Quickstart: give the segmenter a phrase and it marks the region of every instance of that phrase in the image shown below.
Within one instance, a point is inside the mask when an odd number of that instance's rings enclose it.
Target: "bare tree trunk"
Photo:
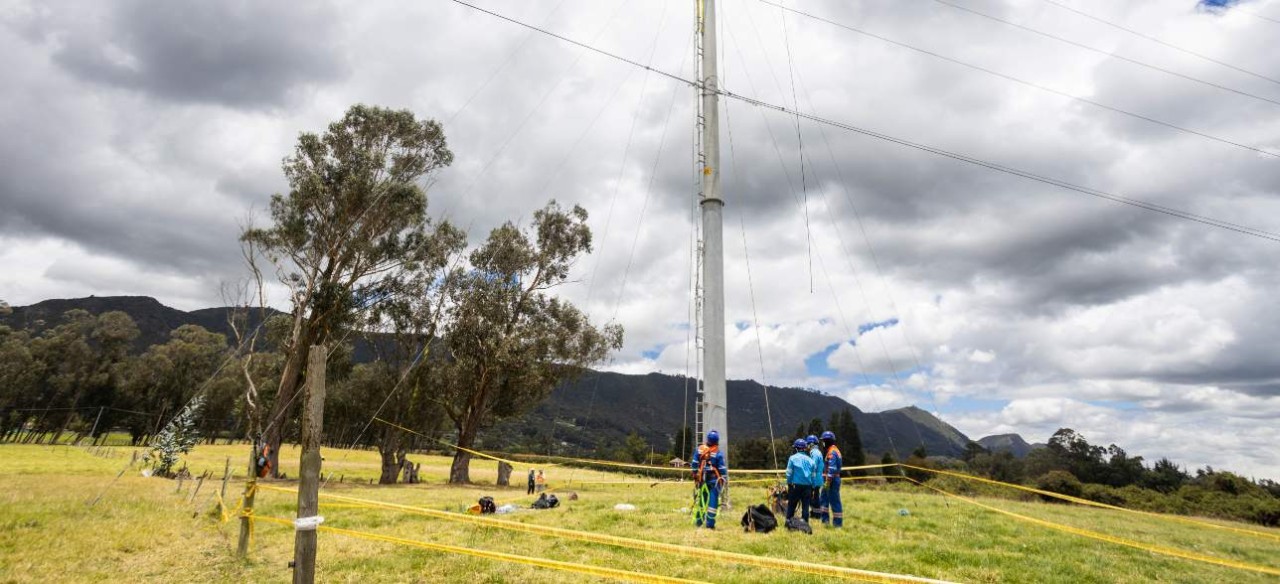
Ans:
[[[279,388],[268,419],[268,427],[263,438],[265,443],[270,446],[269,458],[271,463],[271,476],[279,479],[279,466],[278,462],[279,452],[283,439],[283,430],[288,421],[293,403],[305,374],[304,362],[307,350],[312,344],[317,344],[311,331],[311,324],[307,323],[304,330],[295,338],[283,371]]]
[[[452,484],[470,484],[469,473],[469,464],[471,457],[469,453],[457,449],[451,465],[449,483]]]
[[[381,458],[381,472],[378,484],[395,484],[404,464],[404,460],[407,454],[405,448],[401,445],[402,439],[397,431],[391,430],[384,434],[384,438],[379,447]]]
[[[76,412],[74,410],[68,414],[61,427],[55,433],[51,443],[57,443],[70,425],[75,416]],[[75,407],[75,403],[73,401],[73,408]]]
[[[457,449],[451,465],[449,484],[467,484],[471,482],[469,476],[469,464],[472,455],[465,450]],[[462,448],[471,448],[474,444],[479,425],[479,417],[473,409],[471,414],[466,417],[459,429],[458,446]]]
[[[285,372],[282,376],[281,385],[268,418],[268,427],[263,437],[265,444],[271,447],[268,456],[271,466],[271,475],[274,479],[279,477],[279,453],[283,438],[284,426],[288,423],[292,406],[303,376],[301,365],[301,357],[296,360],[291,357],[286,364]]]

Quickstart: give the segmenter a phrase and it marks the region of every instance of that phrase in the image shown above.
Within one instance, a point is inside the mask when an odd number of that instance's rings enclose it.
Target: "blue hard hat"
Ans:
[[[797,450],[805,450],[808,445],[804,439],[796,439],[793,444],[794,448]]]
[[[803,440],[808,444],[815,444],[819,441],[817,437],[813,435],[809,435]]]
[[[712,445],[718,444],[720,436],[718,432],[713,429],[707,433],[705,439],[707,444]]]
[[[835,441],[836,439],[835,434],[831,431],[824,431],[821,436],[821,440],[828,440]]]

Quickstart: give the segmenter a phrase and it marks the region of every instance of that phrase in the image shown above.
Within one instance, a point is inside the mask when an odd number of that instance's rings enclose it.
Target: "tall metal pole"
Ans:
[[[723,247],[722,234],[722,211],[720,159],[718,124],[718,67],[716,31],[715,0],[704,0],[700,24],[702,43],[702,57],[700,74],[702,119],[702,197],[700,204],[702,214],[704,307],[703,312],[705,397],[703,416],[704,431],[717,430],[720,435],[720,450],[728,455],[727,405],[725,370]]]

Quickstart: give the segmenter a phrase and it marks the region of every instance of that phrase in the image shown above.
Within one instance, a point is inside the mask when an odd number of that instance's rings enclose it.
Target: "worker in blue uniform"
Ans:
[[[804,439],[796,439],[793,444],[794,452],[788,460],[787,467],[785,473],[788,490],[788,501],[785,518],[790,520],[794,515],[798,503],[803,511],[801,517],[805,522],[809,522],[812,485],[815,469],[814,462],[807,452],[807,445]]]
[[[825,452],[824,487],[824,494],[825,506],[828,512],[831,526],[838,528],[843,526],[842,505],[840,496],[841,474],[843,461],[841,452],[836,445],[836,437],[832,431],[824,431],[820,440]],[[828,522],[825,516],[823,520],[824,525]]]
[[[714,529],[721,493],[727,484],[727,467],[724,453],[720,451],[718,444],[719,440],[719,432],[713,428],[706,435],[704,444],[698,446],[692,457],[691,466],[696,487],[700,490],[705,485],[708,490],[708,497],[705,521],[706,528]],[[697,523],[700,528],[704,523],[700,516]]]
[[[825,515],[821,501],[821,496],[823,484],[824,461],[817,436],[810,435],[805,438],[805,442],[808,449],[808,454],[813,461],[813,474],[811,478],[811,516],[821,520]]]

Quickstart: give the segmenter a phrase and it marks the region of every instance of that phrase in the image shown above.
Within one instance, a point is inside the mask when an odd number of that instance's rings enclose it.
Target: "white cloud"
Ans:
[[[868,411],[881,411],[903,407],[916,404],[919,396],[896,390],[886,386],[859,386],[835,395],[838,395],[859,408]]]
[[[984,351],[976,349],[970,353],[969,358],[970,362],[981,364],[988,364],[994,361],[996,356],[994,352],[988,351]]]

